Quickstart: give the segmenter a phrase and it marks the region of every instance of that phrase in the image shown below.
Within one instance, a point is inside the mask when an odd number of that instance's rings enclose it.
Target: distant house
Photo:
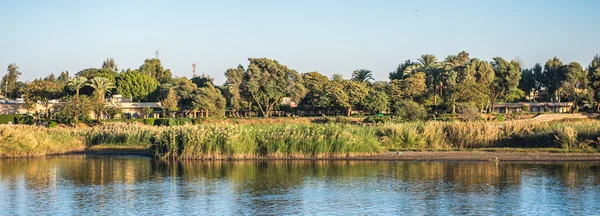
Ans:
[[[125,115],[125,118],[144,118],[144,109],[149,107],[153,109],[153,113],[149,114],[149,117],[154,118],[158,117],[159,113],[155,111],[161,111],[162,107],[160,102],[132,102],[130,98],[124,98],[120,95],[113,95],[113,97],[108,100],[107,104],[108,106],[119,107]]]
[[[282,97],[281,105],[287,105],[293,108],[297,107],[297,103],[290,97],[284,97],[283,99]]]
[[[148,107],[153,109],[153,113],[148,116],[153,117],[157,117],[161,111],[162,107],[160,102],[131,102],[131,98],[124,98],[120,95],[113,95],[113,97],[106,100],[106,106],[118,107],[122,110],[126,118],[142,118],[144,115],[144,108]],[[42,114],[47,110],[44,106],[38,103],[37,103],[33,109],[27,110],[24,106],[24,99],[18,99],[16,100],[0,100],[0,114],[30,114],[38,112],[38,113]],[[59,100],[49,100],[49,106],[50,112],[54,112],[56,108],[60,104]],[[90,113],[90,117],[94,118],[96,116],[92,113]],[[108,116],[103,116],[104,119]]]
[[[574,103],[570,102],[542,102],[536,103],[521,102],[517,103],[499,103],[495,105],[493,109],[495,113],[513,113],[526,112],[541,113],[545,112],[560,113],[566,113],[571,112],[571,109]],[[523,110],[528,109],[530,110]]]

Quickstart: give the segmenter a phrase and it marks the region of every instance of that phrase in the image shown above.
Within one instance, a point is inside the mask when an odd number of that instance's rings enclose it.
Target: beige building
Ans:
[[[121,108],[125,118],[140,118],[144,117],[144,109],[151,108],[154,112],[149,116],[157,118],[162,108],[160,102],[131,102],[131,99],[127,98],[124,98],[119,95],[115,95],[105,103],[108,105],[106,106],[117,107]],[[12,101],[4,100],[0,101],[0,114],[30,114],[37,113],[44,114],[47,108],[38,103],[36,105],[34,109],[28,110],[24,108],[24,102],[21,98],[16,100],[10,100]],[[50,112],[54,112],[56,107],[61,104],[58,100],[51,100],[49,104]],[[95,116],[92,112],[89,117]],[[103,118],[108,118],[108,116],[103,116]]]
[[[536,103],[521,102],[517,103],[499,103],[494,106],[494,113],[514,113],[525,112],[540,113],[544,112],[559,113],[567,113],[571,111],[573,104],[572,102],[542,102]],[[527,108],[530,110],[523,110]]]

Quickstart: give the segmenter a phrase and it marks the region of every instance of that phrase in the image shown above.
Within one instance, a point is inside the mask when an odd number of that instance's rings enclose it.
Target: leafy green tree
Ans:
[[[149,75],[157,79],[159,82],[164,83],[170,80],[172,76],[172,74],[169,68],[165,70],[163,66],[162,65],[160,60],[156,58],[151,58],[153,59],[147,59],[145,60],[143,65],[140,66],[139,71],[140,71]]]
[[[46,110],[45,117],[50,117],[51,119],[49,104],[50,104],[50,100],[59,98],[62,92],[61,91],[62,87],[55,82],[40,80],[38,80],[33,82],[28,85],[25,93],[26,97],[24,98],[32,103],[40,102],[44,106]]]
[[[305,93],[305,89],[302,83],[302,78],[300,74],[294,70],[290,69],[286,66],[281,64],[275,60],[271,60],[266,58],[249,58],[250,63],[247,70],[244,74],[240,87],[240,91],[247,93],[248,100],[254,101],[254,102],[258,107],[262,115],[268,117],[273,109],[281,102],[284,97],[289,97],[294,101],[298,101]]]
[[[372,80],[374,80],[372,76],[372,72],[370,70],[364,69],[358,69],[352,72],[352,80],[360,82],[368,82]]]
[[[60,75],[58,76],[57,81],[62,83],[66,83],[71,79],[68,71],[62,71]]]
[[[231,68],[226,70],[225,75],[226,79],[225,86],[227,89],[228,95],[227,99],[230,106],[235,115],[237,115],[237,111],[241,109],[244,102],[245,98],[241,92],[240,89],[242,85],[242,82],[244,78],[245,70],[241,64],[236,68]]]
[[[111,70],[105,69],[89,68],[81,71],[80,71],[74,75],[77,77],[84,77],[88,79],[89,80],[91,80],[97,77],[101,77],[106,78],[110,81],[114,83],[115,83],[118,76],[119,76],[118,72]]]
[[[400,100],[402,101],[397,101],[393,102],[392,107],[392,111],[393,115],[398,117],[404,121],[413,121],[422,120],[426,118],[427,116],[427,112],[425,108],[417,103],[411,100]]]
[[[226,99],[222,95],[220,91],[211,84],[206,84],[205,86],[197,89],[192,102],[192,110],[203,110],[207,112],[207,118],[209,113],[214,115],[221,116],[225,114],[226,103]]]
[[[556,57],[548,60],[545,65],[543,75],[544,73],[544,85],[550,94],[560,102],[560,87],[562,83],[566,78],[566,69],[562,62]]]
[[[27,83],[25,83],[21,81],[17,81],[15,84],[15,86],[12,92],[12,96],[13,95],[16,97],[22,97],[23,93],[24,94],[27,87]]]
[[[497,100],[503,98],[512,90],[518,86],[519,81],[521,77],[520,66],[516,61],[509,62],[500,57],[497,57],[493,59],[492,65],[494,69],[495,75],[494,81],[490,84],[490,96],[492,113]]]
[[[151,115],[154,111],[155,110],[151,107],[144,107],[143,110],[144,118],[146,118],[150,117],[150,113]]]
[[[115,87],[114,83],[109,80],[108,78],[100,77],[96,77],[92,79],[91,79],[87,85],[94,89],[98,102],[100,103],[104,102],[104,97],[108,91],[109,92],[112,88],[113,90]]]
[[[178,100],[178,107],[185,110],[192,106],[192,103],[195,92],[198,88],[196,84],[195,84],[190,80],[184,77],[178,78],[171,79],[166,83],[161,84],[157,92],[158,93],[157,100],[164,100],[169,94],[169,90],[173,89]]]
[[[562,90],[573,103],[572,111],[578,111],[579,105],[583,103],[582,99],[586,99],[591,90],[589,88],[588,71],[584,70],[580,64],[576,62],[572,62],[566,66],[566,79],[562,83],[560,87]]]
[[[328,77],[321,74],[317,72],[310,72],[302,74],[303,85],[304,85],[307,91],[306,95],[301,99],[299,106],[303,108],[327,108],[330,102],[327,96],[327,90],[326,88],[330,81]]]
[[[170,113],[171,112],[173,112],[179,110],[178,106],[179,100],[175,90],[174,91],[174,87],[170,88],[169,89],[167,95],[161,102],[161,105],[163,109]]]
[[[537,91],[541,91],[543,87],[544,74],[543,73],[543,67],[538,63],[536,63],[532,69],[533,74],[535,82],[535,87],[533,88]]]
[[[425,77],[425,73],[419,72],[407,78],[401,80],[395,79],[390,82],[389,91],[389,97],[392,102],[396,101],[409,100],[414,100],[426,92]]]
[[[533,71],[533,69],[522,69],[521,79],[519,84],[518,88],[524,91],[525,95],[529,96],[535,89],[535,79]]]
[[[325,98],[329,99],[327,106],[328,108],[336,110],[341,110],[339,109],[347,110],[351,105],[349,100],[349,96],[345,90],[345,86],[344,84],[345,80],[341,79],[341,80],[337,79],[339,80],[333,80],[328,83],[325,87],[326,90],[324,92],[326,93]]]
[[[51,73],[51,74],[44,78],[43,80],[47,81],[56,82],[57,80],[57,78],[54,73]]]
[[[480,111],[484,110],[489,101],[489,87],[483,83],[479,83],[475,81],[467,81],[457,87],[456,92],[457,97],[456,101],[460,104],[467,106],[463,108],[476,108]]]
[[[214,79],[209,76],[202,75],[200,76],[194,77],[191,79],[192,83],[196,84],[197,87],[200,88],[208,86],[214,86]]]
[[[593,101],[597,104],[598,101],[600,101],[600,56],[596,54],[592,60],[592,61],[588,67],[588,78],[592,92],[594,100]],[[597,108],[598,110],[598,106],[593,106]]]
[[[367,96],[369,92],[367,86],[364,82],[360,82],[352,80],[345,80],[342,82],[343,86],[343,90],[346,94],[348,99],[347,104],[347,114],[349,117],[352,113],[352,110],[357,110],[361,107]]]
[[[126,72],[122,73],[119,77],[117,81],[117,92],[122,95],[126,97],[132,97],[136,101],[148,101],[148,97],[158,89],[159,83],[155,78],[151,76],[136,70],[127,70]]]
[[[11,98],[16,97],[16,93],[14,95],[15,85],[18,79],[22,74],[19,70],[19,68],[14,62],[7,67],[7,74],[3,76],[0,86],[7,97]]]
[[[366,111],[373,114],[377,114],[385,112],[389,109],[390,105],[389,101],[390,101],[388,96],[383,88],[369,87],[368,89],[368,93],[364,102],[363,107]]]
[[[395,71],[389,73],[389,79],[392,80],[400,79],[404,79],[411,75],[408,73],[415,71],[415,69],[419,68],[420,64],[417,62],[413,62],[409,59],[404,62],[398,65]]]
[[[98,104],[98,102],[87,96],[80,97],[68,97],[63,99],[61,105],[57,109],[56,118],[61,120],[65,122],[74,122],[74,126],[77,127],[80,119],[89,119],[89,113],[91,113]]]
[[[113,58],[106,58],[108,59],[104,61],[102,67],[100,68],[117,72],[118,71],[118,67]]]

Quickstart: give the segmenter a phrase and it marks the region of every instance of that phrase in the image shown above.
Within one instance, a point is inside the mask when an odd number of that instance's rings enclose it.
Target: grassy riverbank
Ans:
[[[9,125],[0,125],[0,157],[32,157],[56,154],[61,154],[70,152],[83,150],[86,146],[84,141],[76,130],[64,128],[50,128],[31,126]]]
[[[409,123],[370,125],[340,124],[336,123],[316,124],[209,124],[190,126],[160,127],[129,124],[107,124],[83,129],[63,128],[49,129],[30,126],[0,126],[0,156],[7,157],[36,156],[69,152],[80,150],[85,146],[98,152],[109,151],[113,152],[148,149],[151,154],[159,158],[172,159],[236,159],[259,158],[341,158],[370,156],[385,152],[398,150],[403,151],[435,151],[462,150],[527,152],[531,151],[554,152],[598,152],[600,129],[600,121],[592,120],[553,122],[418,122]]]

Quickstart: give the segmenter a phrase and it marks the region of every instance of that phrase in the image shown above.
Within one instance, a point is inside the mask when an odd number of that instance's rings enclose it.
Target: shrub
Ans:
[[[494,120],[502,122],[505,121],[505,115],[500,114],[496,114]]]
[[[0,124],[16,123],[15,122],[15,118],[18,118],[22,115],[5,114],[1,115],[0,116]]]
[[[388,117],[382,116],[384,117],[376,116],[369,116],[363,120],[363,123],[369,123],[380,124],[385,123],[390,121],[391,119]]]
[[[146,118],[148,119],[144,119],[144,125],[153,126],[155,125],[155,119],[153,118]]]
[[[481,113],[476,109],[478,108],[474,108],[470,107],[472,108],[467,108],[463,109],[461,113],[458,116],[460,119],[468,121],[474,121],[480,119],[481,115]]]
[[[170,118],[158,118],[154,120],[154,125],[157,126],[175,126],[175,122],[174,119]]]
[[[413,101],[409,100],[404,100],[406,101],[400,101],[393,104],[392,110],[394,110],[394,116],[400,117],[403,121],[413,121],[422,120],[426,118],[427,116],[427,112],[425,108],[417,103]]]
[[[531,110],[531,109],[530,105],[526,104],[522,106],[523,113],[524,112],[530,112]]]
[[[191,125],[192,123],[192,119],[190,118],[177,118],[173,120],[175,125],[171,125],[169,126],[184,125]]]
[[[48,121],[48,128],[56,128],[57,124],[58,123],[54,121],[50,121],[49,123]]]

